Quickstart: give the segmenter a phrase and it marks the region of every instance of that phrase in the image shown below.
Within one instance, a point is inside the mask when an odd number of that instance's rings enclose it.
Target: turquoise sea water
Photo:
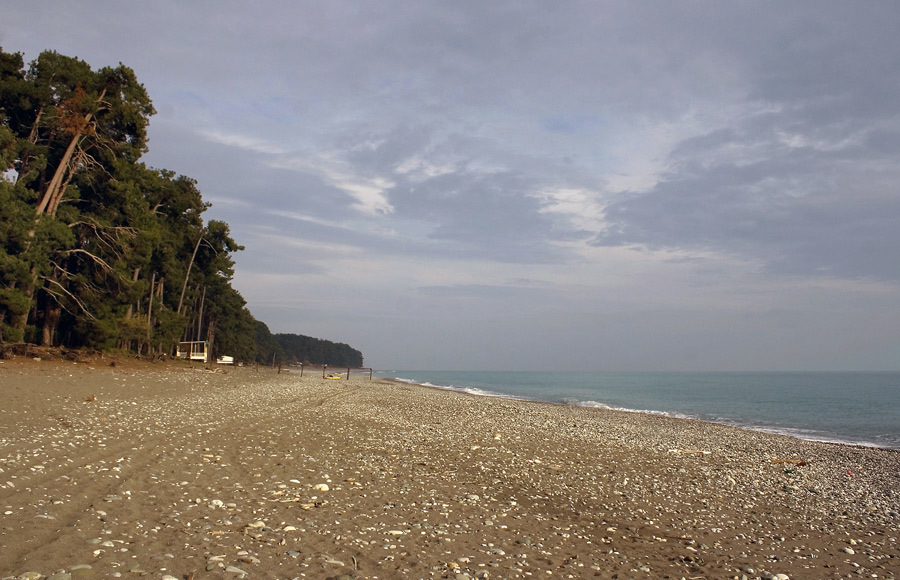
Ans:
[[[381,371],[379,375],[411,382],[488,396],[500,396],[566,404],[603,407],[700,419],[752,429],[781,433],[807,439],[900,449],[900,372],[757,372],[739,373],[717,372],[690,373],[648,372],[569,372]]]

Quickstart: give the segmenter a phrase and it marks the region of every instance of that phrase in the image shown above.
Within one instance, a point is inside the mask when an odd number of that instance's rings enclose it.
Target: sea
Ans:
[[[500,397],[621,410],[696,419],[812,440],[900,450],[900,372],[613,372],[413,371],[378,371],[377,375],[402,381],[489,397]]]

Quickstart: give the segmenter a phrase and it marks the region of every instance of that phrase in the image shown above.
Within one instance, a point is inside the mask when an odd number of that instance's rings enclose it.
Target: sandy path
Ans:
[[[169,365],[12,361],[0,363],[0,393],[8,403],[0,422],[0,579],[32,571],[55,580],[70,577],[281,578],[754,578],[897,577],[899,569],[900,453],[812,443],[702,423],[635,414],[492,399],[370,380],[333,381],[239,368],[225,374]]]

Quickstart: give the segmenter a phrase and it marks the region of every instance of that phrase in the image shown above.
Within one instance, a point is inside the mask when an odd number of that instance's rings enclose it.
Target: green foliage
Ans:
[[[180,340],[209,340],[214,354],[232,356],[241,361],[271,362],[272,357],[347,366],[362,366],[362,355],[348,346],[295,335],[272,336],[267,327],[253,318],[240,294],[230,285],[234,270],[233,253],[243,249],[231,236],[228,224],[214,219],[205,224],[202,215],[208,207],[194,180],[167,170],[149,168],[139,161],[146,149],[148,121],[155,112],[150,98],[132,70],[124,65],[93,70],[86,62],[51,51],[42,52],[26,69],[21,54],[0,51],[0,341],[39,341],[44,344],[170,354]]]
[[[265,323],[257,320],[255,337],[256,347],[256,362],[263,364],[281,363],[285,362],[285,355],[282,348]]]
[[[32,304],[31,295],[27,290],[30,283],[32,263],[34,256],[28,249],[28,231],[33,222],[33,213],[29,204],[16,194],[17,186],[0,178],[0,339],[15,342],[23,340],[25,332],[26,319]]]
[[[274,337],[283,350],[287,361],[312,364],[325,364],[333,366],[354,367],[363,367],[363,357],[361,352],[343,343],[336,343],[326,340],[293,334],[275,334]]]
[[[240,297],[229,284],[234,265],[229,253],[242,249],[230,236],[227,224],[212,221],[205,226],[201,215],[207,207],[193,180],[165,170],[149,169],[138,160],[146,150],[147,127],[154,110],[151,100],[131,69],[123,65],[92,70],[86,62],[45,50],[25,69],[21,54],[0,52],[0,166],[4,173],[0,187],[0,340],[39,340],[44,343],[105,349],[117,347],[145,352],[168,352],[195,326],[208,333],[217,330],[224,347],[237,349],[250,360],[254,355],[254,322]],[[187,300],[182,300],[182,286],[187,290]],[[199,239],[203,248],[193,255]]]

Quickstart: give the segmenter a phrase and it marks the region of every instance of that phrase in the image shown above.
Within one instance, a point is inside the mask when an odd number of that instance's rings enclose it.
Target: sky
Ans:
[[[900,3],[889,1],[620,2],[442,1],[148,0],[1,0],[0,47],[31,60],[47,49],[83,59],[95,69],[122,63],[133,69],[155,103],[145,163],[194,178],[210,207],[205,217],[227,221],[240,245],[233,284],[269,329],[344,342],[362,351],[367,367],[415,370],[900,370]]]

